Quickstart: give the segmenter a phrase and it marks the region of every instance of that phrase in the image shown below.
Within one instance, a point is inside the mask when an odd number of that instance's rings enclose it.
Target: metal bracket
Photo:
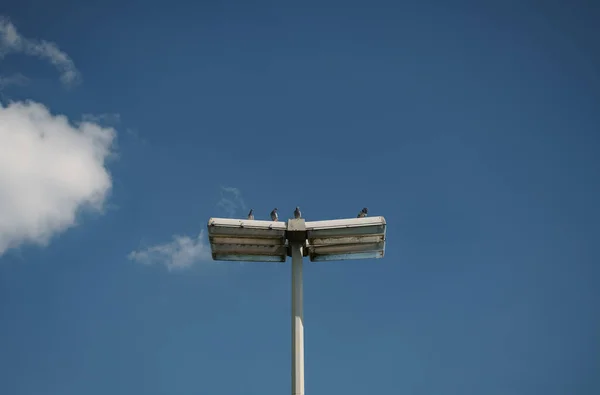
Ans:
[[[297,219],[288,219],[287,224],[286,234],[285,236],[288,241],[288,256],[291,256],[291,249],[290,247],[291,243],[301,243],[303,247],[307,246],[306,245],[307,239],[307,233],[306,229],[305,220],[301,218]],[[303,248],[303,252],[307,252],[306,248]]]
[[[300,218],[301,219],[291,219],[287,221],[286,238],[291,242],[299,242],[304,243],[307,238],[307,234],[306,227],[304,219]]]

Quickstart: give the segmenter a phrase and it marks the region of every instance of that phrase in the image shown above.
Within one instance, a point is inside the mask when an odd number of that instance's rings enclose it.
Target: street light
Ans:
[[[384,217],[357,218],[307,222],[303,219],[291,219],[286,222],[210,218],[208,222],[208,231],[213,260],[268,262],[285,262],[287,256],[292,256],[292,395],[304,395],[304,352],[302,262],[303,256],[309,256],[312,262],[357,259],[380,258],[384,257],[386,225]]]
[[[357,259],[383,258],[385,246],[385,219],[381,217],[366,218],[346,219],[310,222],[306,222],[308,249],[311,261],[327,261]]]
[[[208,225],[209,240],[211,245],[212,256],[214,260],[235,261],[278,262],[285,262],[287,254],[286,243],[286,223],[278,222],[251,220],[244,220],[217,218],[210,218]]]

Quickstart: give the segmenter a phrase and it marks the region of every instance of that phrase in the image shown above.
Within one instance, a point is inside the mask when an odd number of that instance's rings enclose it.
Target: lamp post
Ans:
[[[380,258],[384,257],[386,224],[384,217],[367,217],[359,218],[306,222],[301,218],[280,222],[215,218],[210,218],[208,222],[208,232],[213,260],[229,261],[285,262],[288,255],[292,258],[292,384],[292,395],[304,395],[304,333],[303,310],[303,257],[308,256],[312,262],[358,259]]]

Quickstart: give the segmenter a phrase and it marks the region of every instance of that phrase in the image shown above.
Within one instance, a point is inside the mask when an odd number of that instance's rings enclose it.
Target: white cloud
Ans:
[[[50,62],[61,74],[61,81],[66,85],[72,85],[78,82],[81,78],[79,73],[70,57],[64,52],[60,50],[56,44],[43,40],[38,40],[27,38],[21,35],[13,24],[7,18],[0,16],[0,58],[10,53],[20,53],[41,58]]]
[[[46,245],[53,236],[75,225],[77,213],[83,208],[101,211],[112,185],[111,178],[104,161],[109,157],[116,134],[115,129],[103,127],[93,122],[84,122],[74,125],[63,115],[53,115],[44,105],[33,102],[18,102],[3,106],[0,102],[0,256],[8,249],[27,243]]]
[[[205,240],[204,233],[202,230],[196,238],[191,238],[187,236],[173,236],[173,241],[168,243],[158,245],[132,252],[128,256],[129,259],[142,264],[163,264],[170,270],[187,268],[197,262],[207,260],[211,258],[210,248]]]
[[[224,211],[228,217],[233,217],[237,215],[240,210],[246,210],[246,205],[242,197],[241,191],[237,188],[233,187],[221,187],[221,197],[217,204],[217,207]]]

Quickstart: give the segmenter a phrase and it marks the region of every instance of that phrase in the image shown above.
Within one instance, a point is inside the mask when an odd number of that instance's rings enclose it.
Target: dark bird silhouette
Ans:
[[[254,220],[253,209],[251,209],[248,214],[248,218],[246,219],[250,220]]]
[[[366,217],[368,213],[368,209],[366,207],[362,209],[357,216],[357,218],[362,218]]]
[[[275,208],[271,211],[270,216],[273,222],[274,221],[278,221],[278,212],[277,214],[278,209],[276,208]]]
[[[301,212],[298,206],[297,206],[294,211],[294,218],[299,219],[297,218],[301,218]]]

